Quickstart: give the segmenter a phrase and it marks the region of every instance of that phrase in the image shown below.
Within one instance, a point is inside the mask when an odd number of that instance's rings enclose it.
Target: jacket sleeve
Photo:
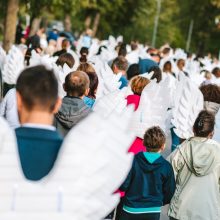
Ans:
[[[174,174],[171,164],[170,166],[170,163],[168,167],[167,165],[167,175],[165,179],[164,178],[163,187],[163,205],[169,204],[174,194],[176,186]]]
[[[127,177],[123,183],[120,187],[119,190],[125,192],[127,191],[130,185],[132,180],[134,167],[135,159],[134,160],[132,164],[131,170],[129,172]]]

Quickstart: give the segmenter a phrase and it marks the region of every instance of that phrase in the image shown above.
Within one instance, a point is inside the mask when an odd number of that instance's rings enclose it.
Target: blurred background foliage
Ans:
[[[123,35],[126,42],[133,40],[137,40],[143,43],[151,44],[155,18],[157,11],[157,0],[64,0],[17,0],[19,9],[18,18],[24,21],[27,14],[30,16],[30,21],[32,25],[36,19],[39,19],[40,23],[46,26],[54,20],[63,21],[65,30],[71,32],[77,36],[87,28],[93,29],[95,36],[101,39],[107,38],[110,34],[116,36]],[[159,22],[156,42],[156,46],[159,47],[165,43],[169,43],[174,47],[178,47],[185,48],[190,24],[193,20],[193,27],[192,40],[190,50],[194,52],[210,52],[218,54],[220,47],[220,0],[161,0],[161,9],[159,17]],[[7,8],[12,0],[0,0],[0,9],[2,13],[0,13],[0,40],[4,31],[4,22],[7,12]],[[24,26],[26,22],[22,22]]]

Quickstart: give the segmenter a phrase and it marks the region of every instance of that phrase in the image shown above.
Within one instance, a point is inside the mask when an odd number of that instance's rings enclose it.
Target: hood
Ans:
[[[161,156],[152,163],[145,157],[143,152],[141,152],[136,155],[136,160],[139,165],[143,171],[143,172],[147,173],[157,169],[160,169],[163,165],[163,160],[164,160],[162,156]]]
[[[83,118],[87,116],[91,111],[89,107],[79,98],[71,97],[64,97],[62,101],[62,105],[58,112],[55,116],[58,121],[65,127],[69,129],[73,127],[75,125]]]
[[[216,142],[213,140],[205,138],[195,137],[185,141],[179,148],[180,153],[184,159],[185,162],[192,173],[193,173],[197,176],[204,176],[212,172],[214,167],[216,166],[217,159],[216,155],[220,155],[220,145]]]
[[[135,107],[135,111],[136,111],[139,105],[140,100],[140,96],[138,95],[132,94],[134,95],[128,95],[126,99],[127,101],[127,105],[133,104]]]

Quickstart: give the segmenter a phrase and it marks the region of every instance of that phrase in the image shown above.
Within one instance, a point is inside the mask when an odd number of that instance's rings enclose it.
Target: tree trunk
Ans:
[[[93,32],[93,36],[96,36],[96,32],[97,32],[100,20],[101,14],[100,16],[100,12],[97,12],[95,18],[94,17],[93,30],[92,28]]]
[[[66,14],[65,17],[64,23],[64,27],[65,31],[70,32],[71,32],[71,28],[72,26],[71,22],[71,18],[69,14]]]
[[[7,9],[7,11],[5,21],[5,27],[4,34],[3,47],[6,51],[7,52],[8,52],[15,40],[16,28],[17,17],[17,13],[19,9],[19,0],[8,0]]]
[[[31,25],[31,30],[29,36],[33,36],[38,30],[40,28],[40,24],[42,19],[41,17],[35,17],[32,22]]]
[[[92,20],[90,15],[88,15],[85,20],[85,29],[86,29],[90,28],[91,22]]]

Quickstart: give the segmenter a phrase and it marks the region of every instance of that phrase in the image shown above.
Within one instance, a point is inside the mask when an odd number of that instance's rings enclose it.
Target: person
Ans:
[[[204,99],[204,109],[210,111],[214,114],[217,114],[218,110],[219,112],[220,104],[220,89],[217,85],[213,84],[206,84],[208,85],[203,85],[200,87],[200,91],[202,92]]]
[[[83,97],[88,95],[89,91],[89,78],[87,74],[81,71],[75,71],[68,74],[65,79],[65,82],[63,86],[66,93],[66,96],[63,98],[61,107],[58,112],[55,116],[55,125],[60,133],[64,136],[68,133],[69,130],[87,116],[91,111],[91,109],[84,103],[83,98]]]
[[[17,139],[19,158],[24,175],[28,180],[37,181],[41,179],[47,175],[53,167],[63,139],[52,125],[54,113],[57,112],[61,104],[61,101],[58,97],[58,84],[53,71],[47,69],[43,66],[39,65],[34,67],[28,68],[23,71],[18,78],[16,86],[17,106],[21,127],[17,128],[15,131]]]
[[[86,105],[91,108],[92,108],[95,102],[96,98],[96,94],[98,86],[99,80],[94,68],[88,63],[81,63],[77,69],[78,71],[82,71],[86,73],[87,73],[88,76],[90,81],[89,90],[89,92],[87,96],[84,96],[83,100]]]
[[[121,73],[122,75],[119,81],[121,82],[121,85],[119,89],[121,89],[127,86],[128,85],[128,81],[126,77],[126,72],[128,68],[128,63],[126,59],[122,56],[118,56],[117,58],[113,60],[112,67],[113,72],[114,74],[118,74]]]
[[[180,82],[181,78],[185,76],[185,77],[189,77],[189,74],[185,71],[184,70],[185,64],[185,60],[183,59],[178,59],[177,62],[177,70],[175,74],[177,79],[178,79]]]
[[[164,132],[157,126],[149,128],[145,133],[143,143],[146,148],[147,152],[141,152],[135,155],[133,162],[132,167],[126,179],[119,189],[125,191],[125,195],[123,209],[121,215],[120,220],[159,220],[160,218],[161,207],[166,204],[169,204],[175,190],[175,182],[173,170],[171,164],[162,157],[160,153],[164,150],[166,138]]]
[[[161,82],[162,78],[162,72],[159,66],[154,66],[149,69],[149,73],[153,72],[153,74],[150,79],[152,80],[156,79],[156,80],[157,83]]]
[[[73,68],[73,67],[75,63],[75,61],[73,57],[70,53],[64,53],[60,55],[56,62],[57,65],[63,67],[65,63],[66,64],[67,64],[69,68]]]
[[[220,68],[219,67],[215,67],[212,71],[213,77],[212,81],[214,82],[212,83],[218,84],[216,85],[220,86]]]
[[[131,64],[128,69],[127,72],[127,79],[130,80],[135,76],[140,75],[139,66],[138,64]]]
[[[89,49],[86,47],[82,47],[80,50],[80,56],[81,54],[80,61],[82,63],[86,63],[87,61],[87,57],[89,53]]]
[[[63,39],[62,44],[62,49],[54,53],[53,56],[58,56],[58,57],[63,54],[68,52],[69,46],[70,48],[70,43],[68,39],[64,38],[66,39]]]
[[[158,64],[154,61],[151,59],[143,59],[139,58],[139,62],[138,65],[139,63],[140,74],[149,73],[150,73],[150,69],[153,67],[158,67]]]
[[[172,70],[172,66],[171,61],[168,61],[164,63],[163,69],[163,73],[167,74],[171,74],[172,76],[176,78],[176,77]]]
[[[219,143],[212,140],[215,122],[215,118],[213,114],[208,111],[204,110],[199,113],[193,127],[194,133],[194,137],[188,139],[181,144],[170,156],[169,160],[171,163],[175,174],[176,182],[176,189],[173,198],[172,198],[168,212],[168,216],[173,220],[177,219],[179,220],[183,219],[188,220],[197,219],[202,220],[213,219],[220,219],[220,194],[219,190],[220,184],[219,180],[220,178],[220,147]]]

